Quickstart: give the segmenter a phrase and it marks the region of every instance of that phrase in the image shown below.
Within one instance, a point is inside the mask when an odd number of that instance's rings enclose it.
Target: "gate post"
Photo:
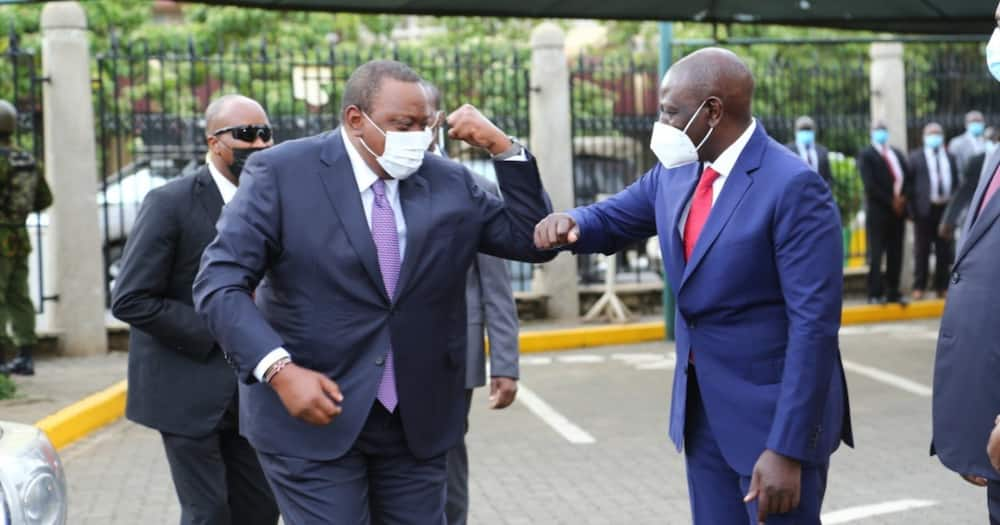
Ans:
[[[904,47],[902,43],[873,43],[870,48],[871,64],[870,72],[871,112],[872,118],[882,120],[887,127],[890,135],[890,144],[904,152],[908,152],[906,101],[906,77],[904,65]],[[913,287],[913,250],[914,236],[912,221],[905,221],[904,230],[904,243],[900,281],[901,291],[905,294]]]
[[[537,161],[540,174],[555,211],[566,211],[574,206],[574,190],[572,138],[570,104],[570,79],[564,47],[565,35],[557,25],[545,22],[533,30],[531,39],[532,57],[530,76],[530,109],[531,149],[539,154]],[[559,320],[578,320],[580,315],[577,262],[575,256],[569,253],[561,253],[555,259],[537,269],[534,283],[549,296],[548,309],[549,317]]]
[[[70,355],[93,355],[107,352],[102,244],[97,201],[98,183],[95,130],[92,103],[90,61],[85,12],[76,1],[46,3],[41,16],[43,74],[47,79],[43,87],[45,170],[54,195],[54,204],[50,210],[52,247],[49,251],[55,270],[55,290],[59,298],[55,304],[53,319],[56,330],[60,331],[59,352]]]

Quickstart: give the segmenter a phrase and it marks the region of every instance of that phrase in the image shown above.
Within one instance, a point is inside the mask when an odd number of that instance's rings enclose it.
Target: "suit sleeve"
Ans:
[[[829,151],[826,147],[821,148],[817,148],[819,174],[830,187],[834,189],[834,183],[829,156]]]
[[[207,326],[190,304],[166,296],[170,279],[174,272],[173,268],[180,232],[175,209],[165,192],[152,191],[145,198],[126,246],[122,261],[122,268],[112,295],[112,312],[115,317],[152,336],[178,352],[199,360],[206,359],[212,352],[215,342]]]
[[[498,257],[528,262],[546,262],[558,255],[556,250],[537,250],[534,246],[534,226],[552,212],[551,203],[543,188],[534,156],[524,161],[499,161],[493,162],[503,199],[489,194],[477,186],[470,174],[466,173],[465,181],[473,203],[478,207],[483,220],[478,251]]]
[[[576,253],[597,253],[612,254],[625,248],[633,241],[656,235],[655,214],[654,204],[660,171],[658,166],[609,199],[588,206],[576,208],[569,212],[580,229],[580,239],[570,248]]]
[[[281,255],[281,212],[279,188],[275,176],[260,154],[251,156],[241,175],[240,187],[232,201],[224,207],[217,226],[218,236],[206,249],[202,258],[200,271],[194,282],[194,297],[197,310],[207,320],[209,327],[242,380],[247,383],[255,383],[254,368],[267,354],[283,345],[281,337],[267,322],[252,300],[252,293],[272,262]]]
[[[812,456],[809,443],[820,430],[826,401],[836,364],[839,359],[838,332],[841,316],[843,277],[843,247],[838,213],[829,190],[819,178],[800,175],[785,190],[776,210],[773,226],[775,256],[789,321],[784,371],[774,418],[767,442],[767,448],[789,457],[804,460]]]
[[[870,149],[862,151],[859,155],[858,162],[858,166],[867,195],[869,199],[877,202],[887,208],[891,208],[893,201],[893,197],[891,187],[876,180],[876,173],[881,171],[878,163],[883,161],[877,157],[877,153]]]
[[[973,198],[980,179],[982,168],[985,161],[985,156],[981,155],[972,159],[966,164],[966,168],[961,179],[961,183],[957,192],[949,203],[944,212],[941,220],[941,224],[947,224],[957,229],[960,216],[968,209]]]

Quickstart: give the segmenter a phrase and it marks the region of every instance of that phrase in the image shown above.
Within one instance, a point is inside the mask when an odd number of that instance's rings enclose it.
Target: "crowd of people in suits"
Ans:
[[[864,186],[864,210],[868,266],[867,289],[868,302],[874,304],[896,303],[906,304],[911,300],[923,300],[932,291],[939,299],[947,295],[950,268],[955,256],[956,227],[964,219],[986,156],[998,146],[997,130],[986,126],[983,113],[974,110],[965,114],[965,131],[946,142],[944,129],[940,123],[930,122],[923,127],[920,146],[906,153],[890,144],[890,135],[886,124],[877,120],[871,125],[870,143],[857,155],[857,167]],[[816,141],[816,124],[808,115],[796,119],[794,140],[786,145],[830,183],[834,185],[828,149]],[[913,283],[910,297],[905,296],[900,288],[904,253],[904,233],[907,220],[913,223]]]

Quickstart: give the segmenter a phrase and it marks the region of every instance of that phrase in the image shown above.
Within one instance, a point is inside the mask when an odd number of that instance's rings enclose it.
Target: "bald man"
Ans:
[[[746,65],[731,51],[710,47],[687,56],[668,71],[659,89],[660,113],[650,144],[660,163],[612,199],[548,217],[536,226],[535,241],[539,248],[566,246],[578,253],[613,253],[649,236],[659,235],[666,273],[676,300],[676,356],[669,433],[678,450],[685,449],[693,522],[698,525],[767,524],[819,524],[829,459],[841,441],[852,444],[847,392],[838,344],[842,287],[842,244],[839,215],[828,186],[802,159],[769,137],[750,111],[754,82]]]
[[[206,110],[206,141],[209,151],[205,164],[193,173],[151,191],[145,198],[123,256],[122,269],[113,292],[113,314],[131,325],[128,375],[129,383],[126,416],[131,420],[160,431],[180,504],[182,525],[274,525],[278,518],[277,508],[254,451],[246,439],[239,435],[236,376],[202,318],[193,309],[192,286],[203,251],[216,235],[215,225],[223,207],[236,194],[242,168],[249,154],[272,145],[272,133],[266,113],[256,101],[239,95],[227,95],[212,102]]]

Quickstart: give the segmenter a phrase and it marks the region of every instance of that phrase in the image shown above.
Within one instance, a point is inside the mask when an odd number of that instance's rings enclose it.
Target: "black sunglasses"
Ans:
[[[241,141],[253,143],[259,137],[262,141],[267,142],[271,140],[272,136],[272,131],[271,127],[266,125],[262,126],[250,125],[239,125],[223,128],[215,131],[212,136],[217,136],[224,133],[231,133],[234,138]]]

